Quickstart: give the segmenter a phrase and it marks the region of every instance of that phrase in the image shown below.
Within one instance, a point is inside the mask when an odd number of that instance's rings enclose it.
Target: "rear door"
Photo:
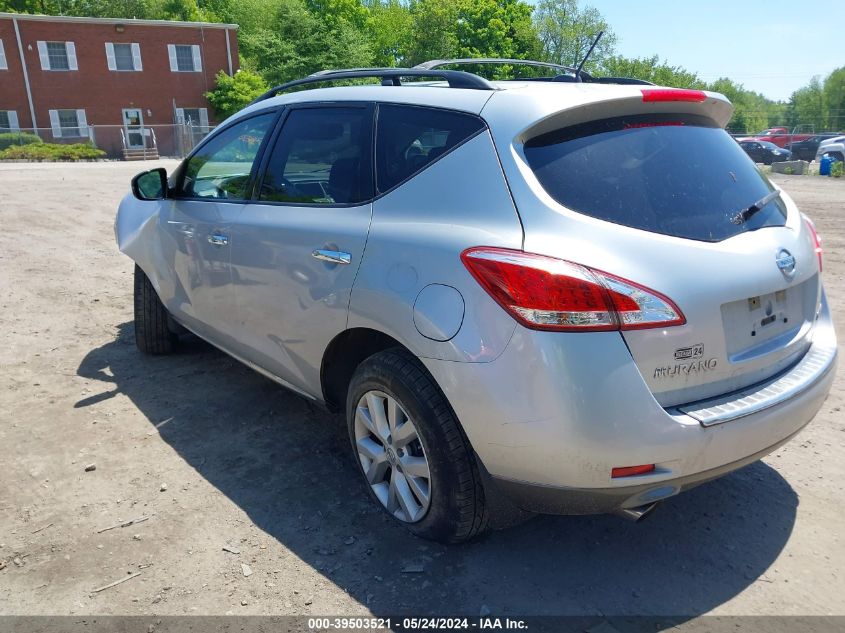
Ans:
[[[345,103],[297,106],[290,109],[261,169],[262,173],[255,200],[245,207],[232,231],[232,263],[237,307],[236,352],[297,388],[313,394],[320,391],[319,371],[322,355],[332,338],[346,328],[350,292],[363,254],[370,222],[373,193],[373,105]]]
[[[769,377],[797,360],[808,349],[820,297],[819,266],[809,230],[794,205],[767,180],[736,144],[715,122],[702,115],[664,113],[624,115],[556,129],[527,140],[521,149],[548,213],[525,213],[526,250],[560,257],[623,277],[668,296],[685,314],[685,325],[652,329],[623,329],[622,334],[646,382],[663,406],[690,402],[739,389]]]

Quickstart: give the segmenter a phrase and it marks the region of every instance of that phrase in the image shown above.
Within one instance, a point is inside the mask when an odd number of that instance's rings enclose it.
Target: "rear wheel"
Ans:
[[[134,274],[134,321],[136,345],[141,352],[148,354],[167,354],[173,352],[175,348],[177,337],[171,330],[169,324],[169,315],[148,278],[141,268],[136,264]]]
[[[487,529],[488,520],[483,487],[474,455],[453,411],[432,378],[416,359],[402,349],[380,352],[364,361],[355,372],[348,391],[347,414],[349,434],[355,456],[372,498],[394,518],[414,534],[436,541],[453,543],[467,541]]]

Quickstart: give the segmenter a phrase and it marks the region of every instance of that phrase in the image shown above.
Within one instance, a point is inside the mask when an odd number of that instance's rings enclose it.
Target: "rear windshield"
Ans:
[[[785,224],[787,209],[779,197],[774,199],[744,221],[737,219],[739,214],[775,190],[741,148],[725,131],[708,118],[685,115],[649,115],[608,119],[561,129],[529,140],[525,146],[525,154],[529,164],[543,187],[556,201],[570,209],[599,219],[652,232],[703,241],[719,241],[746,231]]]

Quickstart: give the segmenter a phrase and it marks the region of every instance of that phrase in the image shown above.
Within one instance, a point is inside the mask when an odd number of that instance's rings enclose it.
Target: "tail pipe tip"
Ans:
[[[620,508],[614,513],[634,523],[642,521],[653,513],[660,503],[659,501],[632,508]]]

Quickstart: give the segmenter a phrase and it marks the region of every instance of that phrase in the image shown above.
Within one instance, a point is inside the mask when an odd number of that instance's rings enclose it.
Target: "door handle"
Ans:
[[[208,235],[208,242],[216,246],[223,246],[228,245],[229,240],[228,236],[220,234],[215,233]]]
[[[319,260],[337,264],[342,264],[346,265],[351,263],[351,254],[344,252],[331,250],[317,249],[312,252],[312,257]]]

